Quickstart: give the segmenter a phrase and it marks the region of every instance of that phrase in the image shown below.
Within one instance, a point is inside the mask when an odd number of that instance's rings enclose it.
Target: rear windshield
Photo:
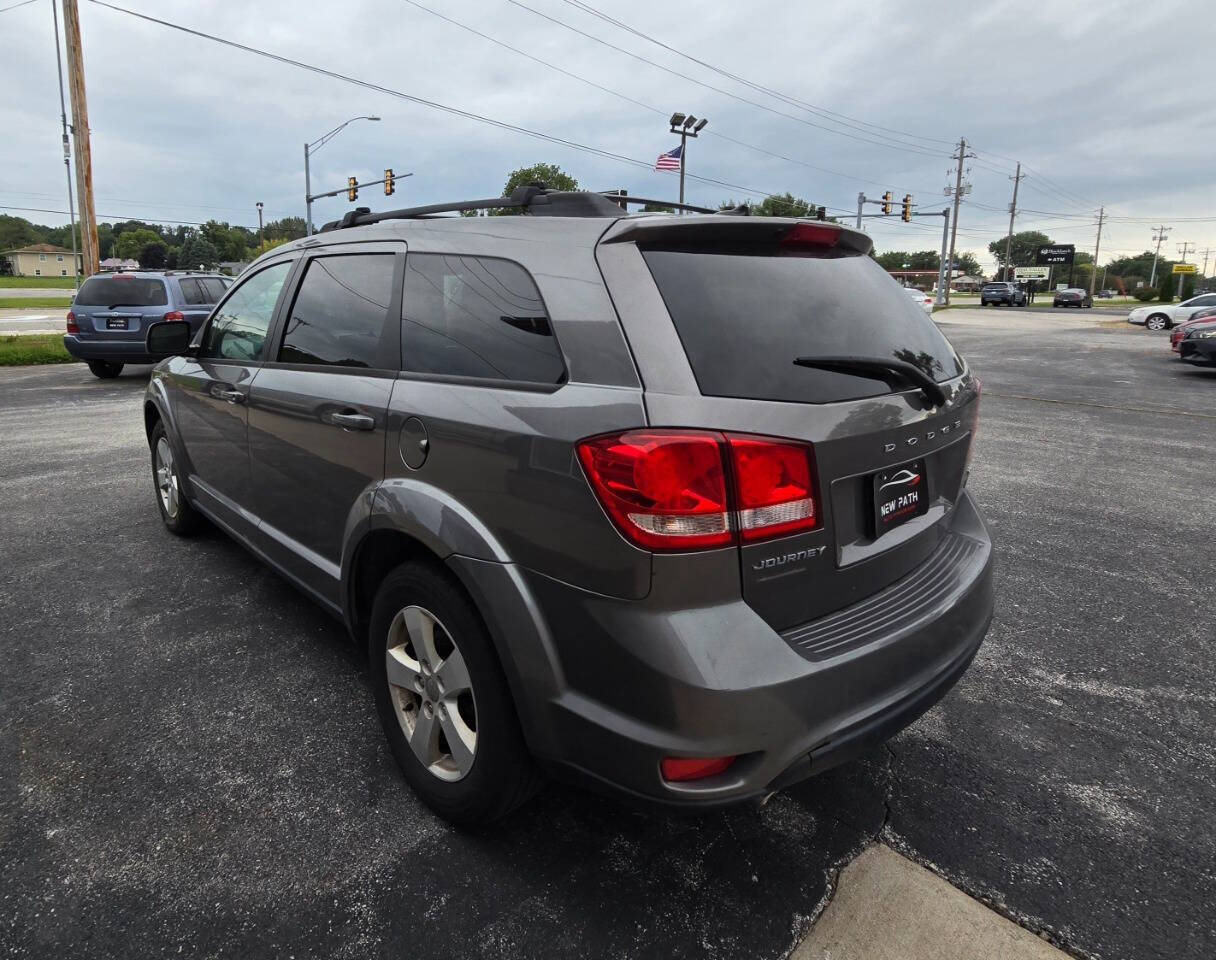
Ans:
[[[984,289],[1000,289],[1002,290],[1007,289],[1008,284],[1002,283],[989,283],[984,285]]]
[[[133,307],[166,305],[168,300],[164,281],[158,278],[114,277],[95,276],[85,280],[75,298],[75,304],[82,306]]]
[[[912,362],[941,382],[964,372],[961,360],[933,322],[869,256],[824,259],[807,257],[754,256],[650,249],[642,252],[672,317],[703,395],[817,403],[863,398],[892,392],[884,382],[867,377],[794,365],[795,357],[861,356]]]

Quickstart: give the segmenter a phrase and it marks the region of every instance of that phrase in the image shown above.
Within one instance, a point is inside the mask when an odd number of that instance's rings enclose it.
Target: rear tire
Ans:
[[[486,628],[471,601],[445,573],[426,563],[406,562],[387,575],[375,597],[369,627],[369,665],[374,698],[387,741],[405,777],[417,795],[440,817],[457,824],[481,824],[499,819],[526,802],[541,786],[541,777],[526,746],[507,684]]]
[[[114,362],[98,360],[87,361],[88,368],[93,375],[101,379],[109,379],[118,377],[123,369],[124,364]]]
[[[162,422],[157,422],[150,436],[152,468],[157,504],[165,527],[178,536],[189,536],[198,530],[202,521],[201,515],[190,505],[185,496],[185,487],[178,464]]]

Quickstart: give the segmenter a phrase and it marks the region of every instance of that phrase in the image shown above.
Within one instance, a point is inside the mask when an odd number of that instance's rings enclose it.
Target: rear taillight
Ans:
[[[165,321],[170,321],[185,322],[186,319],[183,313],[179,311],[172,311],[165,313],[162,319]]]
[[[746,541],[812,529],[817,525],[813,480],[813,460],[809,445],[750,436],[726,435],[732,461],[740,535]]]
[[[814,461],[810,445],[763,437],[694,430],[637,430],[622,434],[588,439],[578,445],[579,460],[602,505],[622,534],[636,545],[655,550],[704,549],[743,541],[751,541],[813,529],[819,524],[814,488]]]
[[[806,223],[798,223],[793,226],[781,237],[780,244],[784,252],[796,253],[809,248],[834,248],[840,240],[840,229],[834,226]]]
[[[661,760],[660,767],[663,778],[670,782],[683,782],[711,777],[721,773],[728,769],[735,762],[736,756],[696,758],[666,757]]]
[[[70,334],[80,333],[80,329],[75,318],[74,312],[69,311],[66,316],[66,332]]]

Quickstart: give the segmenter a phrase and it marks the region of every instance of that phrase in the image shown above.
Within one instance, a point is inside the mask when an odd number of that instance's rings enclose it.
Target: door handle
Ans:
[[[223,390],[219,392],[219,396],[230,403],[237,403],[244,402],[245,398],[245,394],[241,391],[237,390]]]
[[[374,429],[375,423],[374,418],[368,415],[353,413],[336,413],[331,416],[331,421],[334,425],[349,430],[355,430],[370,431]]]

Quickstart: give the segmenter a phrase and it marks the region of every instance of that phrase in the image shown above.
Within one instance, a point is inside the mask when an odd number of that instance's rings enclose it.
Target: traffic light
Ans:
[[[348,200],[352,202],[356,200],[358,196],[357,181],[357,177],[352,176],[348,178],[348,188],[347,192]]]
[[[901,218],[904,222],[911,222],[912,216],[912,208],[913,206],[911,194],[906,194],[903,199],[902,213]]]
[[[882,212],[884,216],[892,213],[892,192],[888,191],[883,194],[882,201]]]
[[[395,190],[393,169],[387,168],[384,172],[384,192],[386,196],[391,196]]]

